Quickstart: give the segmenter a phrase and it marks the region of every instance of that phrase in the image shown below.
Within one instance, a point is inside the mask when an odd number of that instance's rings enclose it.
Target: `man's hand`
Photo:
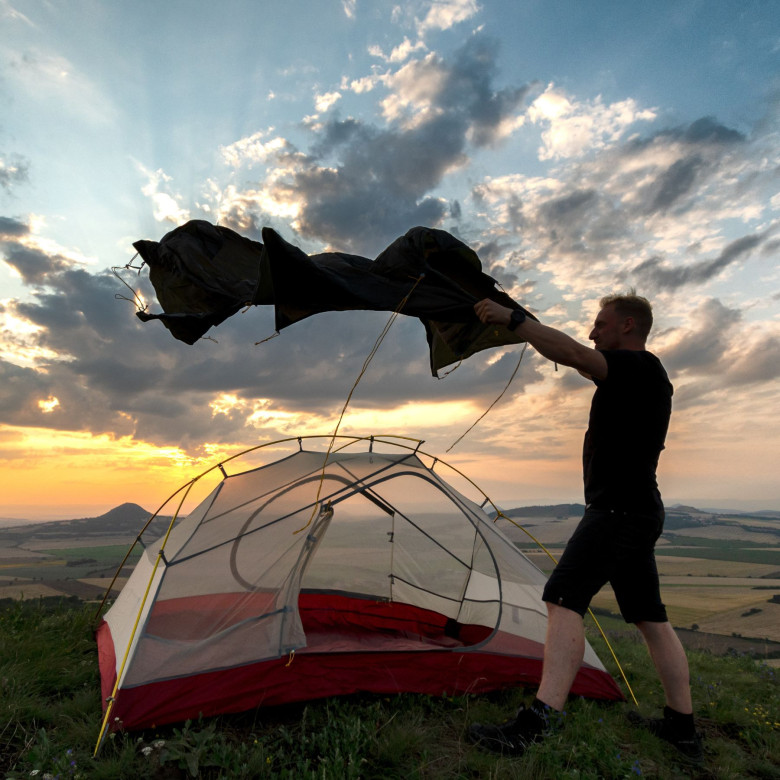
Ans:
[[[540,323],[529,318],[523,321],[515,331],[544,357],[553,362],[574,368],[588,378],[604,379],[607,375],[607,361],[599,351],[579,343],[563,332]],[[506,326],[510,324],[512,310],[490,299],[484,299],[475,304],[474,309],[479,319],[484,323],[500,324]]]
[[[482,323],[490,324],[509,325],[512,309],[506,307],[488,298],[478,302],[474,307],[475,312]]]

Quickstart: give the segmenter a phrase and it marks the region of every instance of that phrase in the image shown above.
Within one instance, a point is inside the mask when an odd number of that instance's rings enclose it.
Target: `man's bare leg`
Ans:
[[[688,663],[686,655],[678,636],[669,622],[656,622],[644,621],[636,624],[644,638],[664,689],[667,706],[682,714],[690,714],[693,710],[690,688],[690,680]]]
[[[562,710],[584,656],[585,643],[583,619],[577,612],[555,604],[547,603],[548,619],[542,676],[537,698],[544,703],[557,710]]]

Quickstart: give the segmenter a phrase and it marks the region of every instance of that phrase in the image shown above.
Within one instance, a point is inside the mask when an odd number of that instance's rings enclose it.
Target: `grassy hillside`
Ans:
[[[92,610],[73,600],[8,602],[0,607],[0,776],[8,778],[157,778],[333,778],[630,778],[635,777],[780,778],[780,688],[775,670],[744,656],[717,657],[706,653],[691,652],[693,693],[706,748],[705,768],[689,772],[679,765],[671,747],[627,725],[624,705],[608,705],[581,699],[571,700],[553,735],[519,759],[505,759],[481,752],[466,741],[464,732],[471,721],[502,719],[521,703],[525,692],[514,690],[488,696],[447,698],[408,695],[355,697],[252,712],[141,732],[110,735],[96,759],[91,756],[101,720],[96,651],[91,632]],[[614,632],[614,646],[644,713],[653,713],[662,702],[645,651],[633,632]],[[594,646],[601,652],[600,640],[593,638]]]

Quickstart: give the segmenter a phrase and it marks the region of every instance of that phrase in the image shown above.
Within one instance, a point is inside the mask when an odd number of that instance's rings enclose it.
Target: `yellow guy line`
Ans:
[[[294,533],[300,533],[310,526],[316,514],[324,482],[326,469],[333,445],[338,435],[339,429],[353,394],[384,339],[416,288],[424,278],[426,274],[422,273],[415,280],[412,286],[393,312],[379,335],[365,360],[359,373],[349,392],[341,411],[323,462],[317,493],[308,522]]]
[[[196,477],[187,484],[186,489],[172,518],[162,542],[144,593],[120,667],[117,673],[116,680],[111,694],[107,701],[107,706],[93,755],[93,757],[97,755],[101,744],[105,736],[119,686],[129,657],[130,652],[151,588],[156,572],[163,557],[165,546],[183,504],[192,487],[201,477]]]
[[[620,673],[621,677],[627,688],[635,705],[638,706],[638,702],[632,688],[620,663],[615,652],[606,635],[603,629],[592,610],[589,608],[588,613],[593,620],[603,639]],[[523,526],[505,514],[501,510],[497,510],[498,514],[495,518],[502,517],[509,522],[521,530],[533,540],[539,548],[543,550],[553,562],[557,565],[558,561],[546,547],[537,539]]]
[[[517,364],[505,386],[501,392],[491,404],[473,424],[450,445],[446,452],[450,452],[462,439],[466,437],[493,408],[500,400],[506,392],[514,379],[519,369],[528,345],[527,341],[523,347]]]

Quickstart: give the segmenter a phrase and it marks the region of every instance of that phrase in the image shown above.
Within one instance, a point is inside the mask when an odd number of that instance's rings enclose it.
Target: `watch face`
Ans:
[[[515,330],[526,318],[524,314],[521,310],[513,310],[510,316],[510,320],[509,327],[510,330]]]

